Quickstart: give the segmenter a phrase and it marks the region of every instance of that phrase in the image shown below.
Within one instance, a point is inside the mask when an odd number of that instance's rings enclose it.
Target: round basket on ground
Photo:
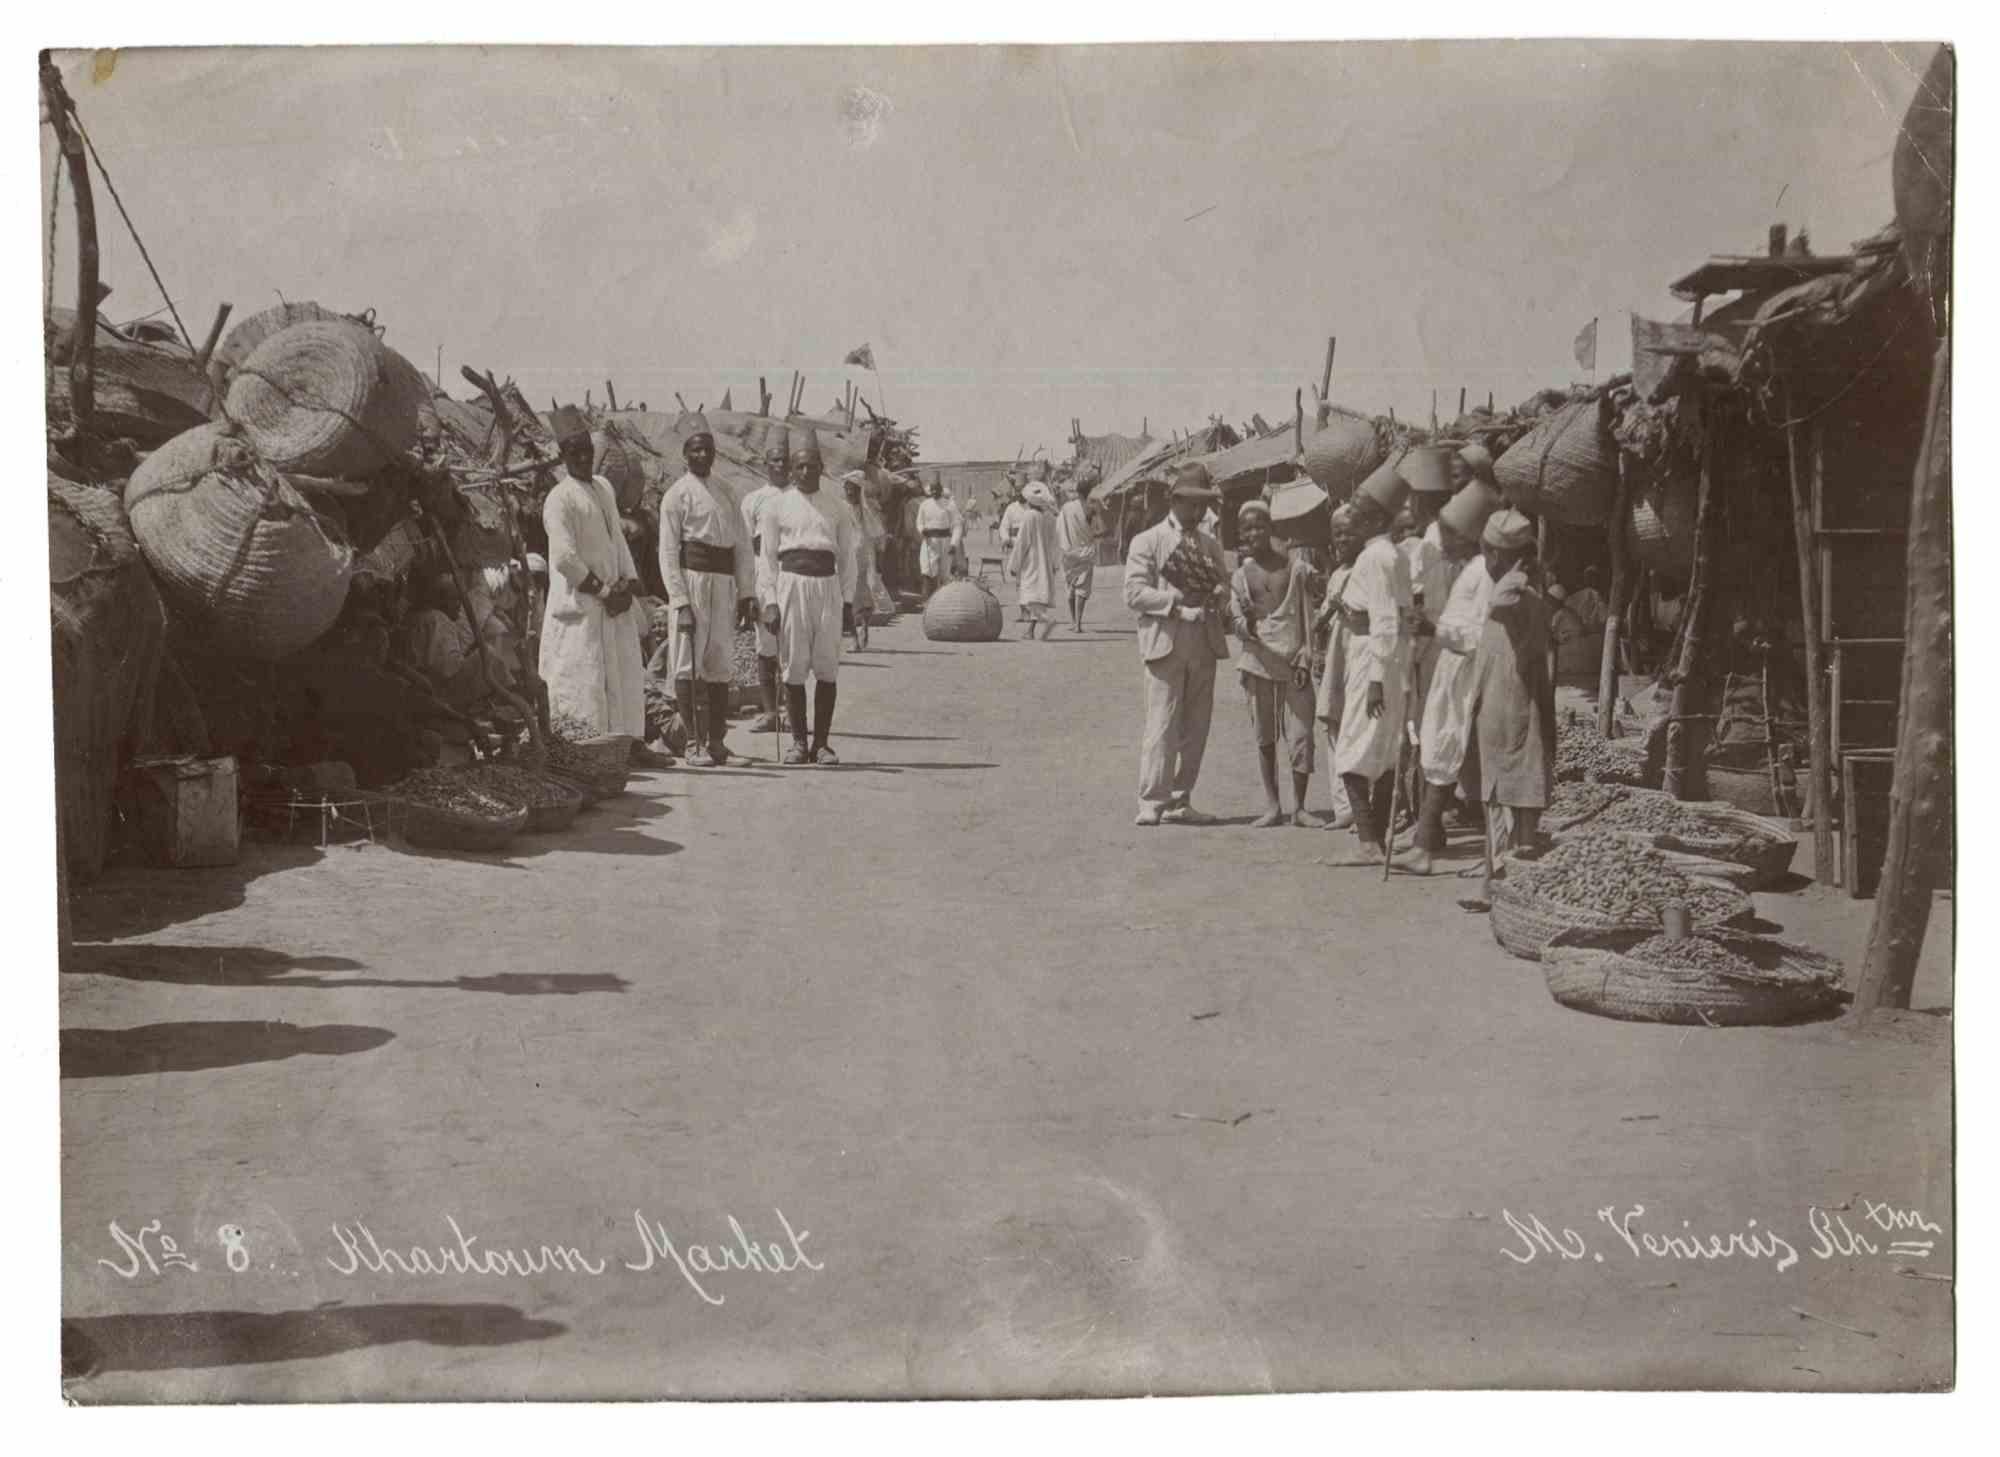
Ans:
[[[535,834],[556,832],[568,828],[583,807],[583,792],[572,784],[549,773],[510,765],[479,764],[465,771],[468,780],[497,795],[523,800],[529,813],[524,831]]]
[[[1650,940],[1654,932],[1568,930],[1551,939],[1541,953],[1551,997],[1570,1008],[1620,1020],[1715,1027],[1786,1024],[1831,1015],[1845,998],[1843,969],[1838,961],[1799,945],[1771,938],[1710,933],[1701,938],[1730,952],[1747,966],[1724,970],[1660,965],[1628,954]]]
[[[1791,830],[1783,824],[1745,811],[1722,801],[1679,802],[1656,790],[1630,795],[1621,807],[1641,808],[1650,801],[1662,801],[1673,806],[1674,818],[1681,823],[1672,828],[1644,825],[1658,849],[1737,863],[1751,870],[1760,889],[1786,876],[1799,847]],[[1618,812],[1606,816],[1605,828],[1617,829]]]
[[[1734,890],[1746,893],[1758,889],[1763,879],[1755,867],[1732,860],[1681,851],[1664,842],[1668,837],[1643,831],[1620,831],[1613,828],[1609,832],[1656,851],[1669,867],[1692,879],[1700,879],[1724,885]]]
[[[167,600],[230,656],[277,659],[310,644],[332,626],[344,605],[354,566],[352,550],[337,522],[319,513],[279,472],[260,461],[245,443],[210,423],[184,433],[144,460],[126,485],[125,504],[134,534]]]
[[[1490,921],[1497,944],[1514,956],[1539,961],[1543,948],[1564,931],[1631,931],[1643,938],[1660,930],[1657,921],[1622,921],[1598,912],[1557,902],[1501,880],[1495,880],[1489,889]],[[1748,896],[1736,891],[1726,891],[1731,903],[1727,912],[1694,918],[1701,930],[1746,923],[1754,917],[1754,907]]]
[[[370,329],[354,322],[322,320],[294,325],[270,336],[232,371],[224,408],[262,458],[282,470],[333,478],[365,477],[410,448],[417,438],[419,410],[424,401],[415,369],[392,366],[388,350]]]
[[[527,826],[528,808],[518,801],[505,801],[482,810],[451,808],[400,792],[396,785],[373,798],[388,810],[387,821],[410,844],[430,848],[485,853],[502,852]]]
[[[998,598],[973,580],[959,579],[938,589],[924,605],[922,623],[927,640],[955,642],[991,642],[1000,639],[1004,617]]]
[[[1602,426],[1599,401],[1582,399],[1560,407],[1539,421],[1498,459],[1495,466],[1495,481],[1517,508],[1573,526],[1601,526],[1611,512],[1617,485],[1617,443]]]

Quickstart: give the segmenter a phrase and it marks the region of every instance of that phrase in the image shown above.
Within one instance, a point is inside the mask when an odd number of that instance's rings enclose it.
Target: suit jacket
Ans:
[[[1211,610],[1203,623],[1195,624],[1177,620],[1171,612],[1182,603],[1181,594],[1162,579],[1161,571],[1184,535],[1171,513],[1165,520],[1135,536],[1129,549],[1123,581],[1123,599],[1127,607],[1140,615],[1136,638],[1143,660],[1149,662],[1169,656],[1183,639],[1196,638],[1217,660],[1229,657],[1224,628],[1217,612]],[[1193,533],[1212,562],[1218,581],[1228,582],[1229,575],[1220,545],[1214,537],[1196,528]]]

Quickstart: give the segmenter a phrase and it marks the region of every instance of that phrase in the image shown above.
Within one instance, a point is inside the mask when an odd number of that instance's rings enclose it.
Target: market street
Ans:
[[[1910,1011],[1878,1024],[1719,1031],[1623,1024],[1567,1011],[1455,901],[1478,883],[1324,868],[1337,836],[1247,828],[1262,802],[1239,689],[1225,667],[1197,805],[1232,822],[1206,829],[1132,826],[1141,675],[1114,568],[1100,568],[1089,637],[998,644],[929,644],[908,612],[840,672],[839,770],[654,772],[559,835],[521,839],[504,858],[252,844],[231,870],[113,870],[73,903],[76,945],[62,981],[64,1307],[77,1401],[1040,1394],[1494,1385],[1901,1388],[1950,1382],[1951,1161],[1949,902],[1940,900]],[[1763,915],[1855,965],[1872,907],[1820,886],[1756,900]],[[1713,1235],[1730,1254],[1686,1259],[1664,1237]]]

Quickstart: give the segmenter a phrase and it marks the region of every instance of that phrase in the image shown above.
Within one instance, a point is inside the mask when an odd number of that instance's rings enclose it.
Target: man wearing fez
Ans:
[[[1499,806],[1514,849],[1527,849],[1535,845],[1540,815],[1552,794],[1556,744],[1553,686],[1548,665],[1548,607],[1529,567],[1535,547],[1535,528],[1524,514],[1511,508],[1496,512],[1487,522],[1481,541],[1486,570],[1494,582],[1487,616],[1473,664],[1472,708],[1483,796],[1489,809]]]
[[[1419,820],[1409,848],[1395,858],[1397,867],[1419,874],[1431,874],[1434,856],[1445,848],[1444,817],[1465,769],[1472,732],[1473,661],[1483,634],[1494,583],[1478,553],[1486,521],[1502,503],[1500,495],[1483,476],[1471,472],[1434,522],[1452,582],[1433,627],[1436,659],[1422,710],[1419,759],[1423,782]],[[1468,787],[1468,801],[1477,795]]]
[[[1138,825],[1213,823],[1212,818],[1192,808],[1190,797],[1201,767],[1211,723],[1217,662],[1229,655],[1223,627],[1229,600],[1229,576],[1219,542],[1198,526],[1204,514],[1220,499],[1205,468],[1196,463],[1183,466],[1174,479],[1167,518],[1132,539],[1123,580],[1123,601],[1139,617],[1137,640],[1145,670],[1146,721],[1141,752]]]
[[[1392,826],[1388,824],[1394,772],[1405,724],[1405,616],[1412,603],[1407,562],[1391,539],[1392,525],[1409,491],[1393,460],[1376,469],[1336,513],[1336,529],[1365,542],[1337,597],[1337,609],[1345,628],[1341,713],[1334,745],[1333,770],[1340,777],[1352,814],[1357,845],[1336,864],[1361,865],[1381,862]]]
[[[726,765],[731,757],[724,741],[734,669],[734,629],[755,621],[755,576],[741,505],[727,485],[710,479],[716,457],[714,433],[698,411],[682,450],[687,469],[662,498],[659,522],[659,568],[673,618],[672,660],[676,699],[689,730],[687,764],[693,768]]]
[[[539,673],[548,685],[551,713],[586,721],[594,733],[629,735],[636,743],[644,737],[645,717],[640,623],[632,608],[641,584],[621,526],[614,490],[606,480],[592,475],[594,450],[587,422],[573,406],[557,410],[552,424],[566,473],[549,492],[543,507],[551,578],[540,647]]]
[[[766,627],[778,640],[792,743],[783,756],[785,766],[838,764],[838,758],[827,742],[835,709],[837,677],[844,635],[852,630],[856,567],[855,526],[842,501],[830,500],[821,490],[822,458],[814,427],[804,423],[791,467],[795,489],[774,497],[761,512],[758,587]],[[811,744],[806,739],[806,682],[809,674],[814,680]]]
[[[941,477],[934,475],[927,497],[920,503],[915,520],[919,539],[921,591],[926,601],[951,575],[953,549],[956,545],[959,530],[955,515],[945,503]]]
[[[766,434],[760,463],[766,481],[746,496],[741,504],[744,524],[747,533],[754,572],[762,570],[756,565],[762,555],[761,521],[767,507],[789,489],[789,433],[784,423],[773,424]],[[775,631],[767,626],[762,613],[756,621],[756,651],[759,667],[759,682],[763,713],[748,726],[752,734],[775,732],[780,723],[778,643]]]

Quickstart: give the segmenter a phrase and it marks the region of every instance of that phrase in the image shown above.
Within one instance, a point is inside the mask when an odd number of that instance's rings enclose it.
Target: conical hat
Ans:
[[[815,429],[811,424],[804,424],[799,428],[803,438],[793,443],[792,458],[794,464],[823,465],[823,458]]]
[[[1468,542],[1477,542],[1488,517],[1502,505],[1502,498],[1496,489],[1476,477],[1459,490],[1439,512],[1439,522]]]
[[[1398,471],[1399,458],[1391,458],[1380,465],[1358,486],[1354,494],[1356,498],[1365,498],[1379,511],[1384,521],[1391,521],[1401,507],[1409,491],[1409,484]]]

